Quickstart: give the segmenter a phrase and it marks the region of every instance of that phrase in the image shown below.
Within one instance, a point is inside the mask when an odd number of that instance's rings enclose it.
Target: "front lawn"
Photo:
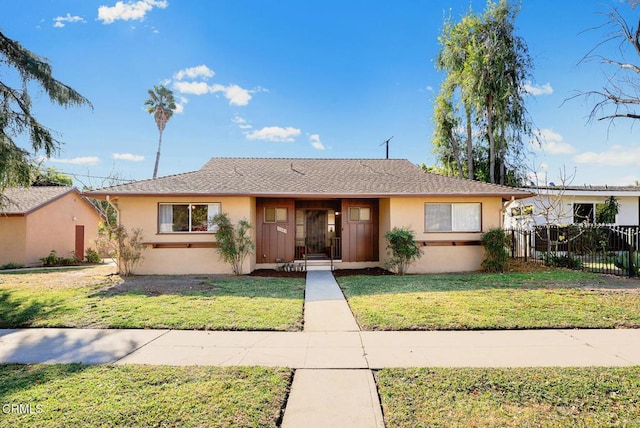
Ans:
[[[640,281],[635,280],[561,269],[552,269],[540,272],[493,274],[453,274],[386,276],[361,276],[341,277],[337,279],[361,328],[365,330],[438,330],[563,328],[595,328],[640,327]]]
[[[640,367],[618,368],[530,368],[486,369],[481,368],[385,369],[375,373],[386,424],[395,427],[568,427],[640,426]]]
[[[0,416],[0,427],[171,427],[182,426],[215,427],[275,427],[279,422],[281,409],[284,405],[292,376],[291,370],[280,368],[244,367],[226,368],[208,367],[124,366],[90,366],[74,364],[70,365],[0,365],[0,402],[2,409]]]
[[[216,276],[140,276],[121,278],[104,266],[77,270],[27,272],[18,274],[0,274],[0,328],[31,327],[202,329],[219,330],[270,330],[293,331],[302,329],[304,279]]]

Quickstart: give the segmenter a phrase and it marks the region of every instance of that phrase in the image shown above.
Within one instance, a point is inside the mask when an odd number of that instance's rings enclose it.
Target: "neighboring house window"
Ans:
[[[604,212],[606,208],[606,204],[602,203],[575,203],[573,206],[574,223],[595,223],[600,224],[609,222]]]
[[[364,221],[371,221],[371,209],[366,207],[349,207],[349,221],[353,222]]]
[[[187,232],[216,232],[216,227],[212,225],[213,217],[221,212],[221,203],[202,204],[196,203],[189,203],[167,204],[163,203],[159,205],[159,233]]]
[[[287,208],[273,207],[265,207],[264,212],[264,222],[266,223],[287,222]]]
[[[511,215],[512,217],[521,216],[528,216],[533,215],[534,210],[533,209],[533,205],[528,205],[520,207],[515,207],[511,209]]]
[[[481,203],[425,203],[425,232],[477,232],[481,231]]]

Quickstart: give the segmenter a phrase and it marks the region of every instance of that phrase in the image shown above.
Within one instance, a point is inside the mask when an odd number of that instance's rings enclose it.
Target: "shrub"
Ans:
[[[95,250],[91,248],[87,248],[86,253],[86,259],[88,263],[100,263],[102,260],[98,252]]]
[[[557,267],[561,267],[570,269],[579,270],[583,268],[583,263],[581,259],[564,254],[543,253],[540,259],[544,260],[546,266]]]
[[[248,233],[251,228],[250,223],[246,220],[241,220],[235,228],[226,213],[216,214],[211,223],[217,227],[216,238],[219,245],[218,251],[224,261],[231,264],[232,270],[235,275],[242,275],[242,266],[246,257],[255,249],[255,245]]]
[[[136,266],[145,258],[142,255],[145,245],[142,241],[142,230],[138,228],[134,229],[129,233],[125,227],[120,225],[112,231],[116,244],[116,253],[114,259],[118,267],[119,272],[125,276],[132,275]]]
[[[17,269],[21,269],[25,267],[24,265],[18,263],[12,262],[8,262],[10,263],[5,264],[0,267],[0,270]]]
[[[387,248],[391,253],[391,257],[387,264],[389,268],[398,274],[403,275],[414,261],[420,258],[422,254],[422,248],[415,241],[415,236],[413,231],[407,228],[399,228],[395,227],[384,236],[388,243]]]
[[[508,255],[507,248],[510,242],[508,237],[504,230],[500,228],[493,228],[481,235],[481,239],[486,251],[486,257],[482,263],[483,269],[488,272],[503,272],[505,271],[508,259]]]
[[[630,269],[629,262],[629,254],[630,253],[626,252],[619,255],[614,262],[615,266],[623,270],[628,273]],[[632,274],[635,276],[640,274],[640,252],[634,251],[631,255],[631,259],[633,266]]]
[[[55,250],[51,250],[51,251],[48,256],[38,259],[42,262],[44,266],[55,266],[59,264],[59,261],[61,259],[57,256],[57,252]]]

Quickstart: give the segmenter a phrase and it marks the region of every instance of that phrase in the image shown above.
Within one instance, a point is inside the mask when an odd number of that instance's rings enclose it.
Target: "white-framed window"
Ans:
[[[264,207],[264,222],[266,223],[287,222],[287,208],[275,207]]]
[[[481,232],[481,203],[425,203],[425,232]]]
[[[218,229],[212,223],[213,217],[221,212],[221,203],[160,203],[158,207],[158,215],[159,233],[186,233],[209,232],[214,232]]]
[[[367,221],[371,221],[371,209],[367,207],[349,207],[348,213],[350,222]]]

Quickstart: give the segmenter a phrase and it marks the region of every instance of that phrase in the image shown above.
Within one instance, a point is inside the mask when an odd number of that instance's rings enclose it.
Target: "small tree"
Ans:
[[[415,240],[414,232],[408,228],[400,228],[394,227],[394,229],[388,232],[385,237],[388,242],[387,248],[391,253],[391,257],[387,265],[398,274],[402,275],[405,274],[408,268],[413,262],[421,257],[422,253],[422,249]]]
[[[255,250],[255,245],[248,233],[251,228],[250,223],[246,220],[241,220],[235,228],[226,213],[216,214],[211,223],[217,227],[216,237],[219,245],[218,251],[225,262],[230,263],[234,274],[238,276],[242,274],[244,259]]]
[[[115,239],[116,246],[114,259],[118,267],[118,272],[125,276],[129,276],[133,274],[135,268],[144,258],[142,254],[144,250],[145,246],[143,242],[142,230],[138,228],[133,229],[130,234],[124,226],[120,225],[112,230],[113,235]]]
[[[509,244],[509,239],[503,228],[493,228],[481,235],[481,239],[486,251],[486,256],[482,264],[483,269],[488,272],[504,272],[507,264],[508,256],[507,247]]]

